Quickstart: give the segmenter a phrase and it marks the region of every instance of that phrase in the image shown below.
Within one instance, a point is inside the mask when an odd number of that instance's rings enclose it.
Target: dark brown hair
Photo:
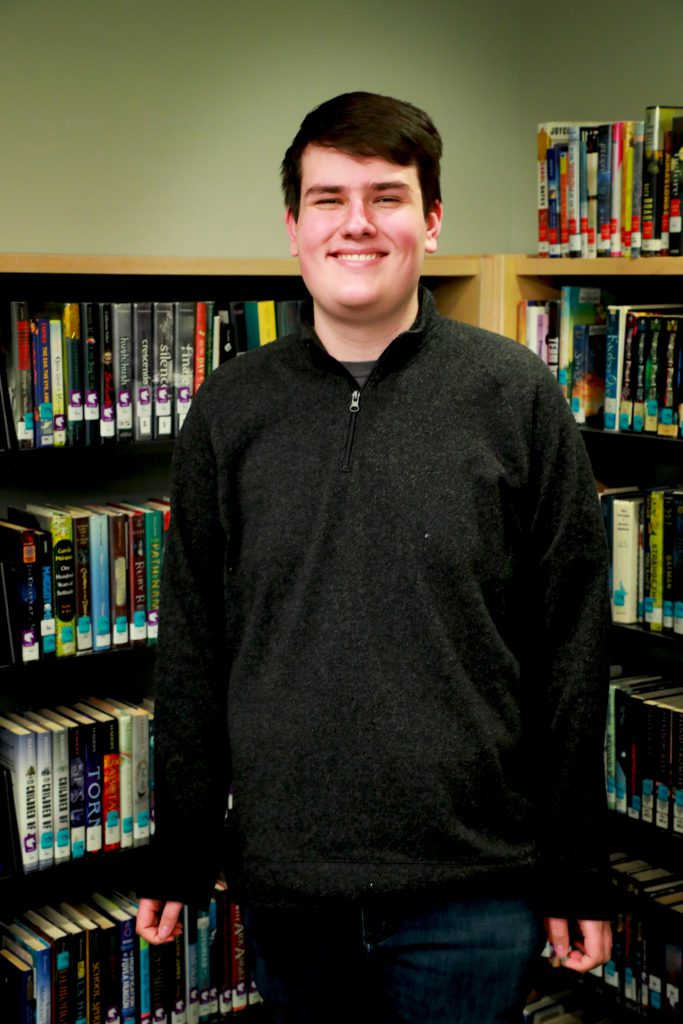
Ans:
[[[426,215],[441,198],[440,183],[441,136],[429,116],[422,110],[405,101],[369,92],[350,92],[334,97],[315,108],[305,117],[293,141],[287,150],[281,166],[281,180],[286,206],[298,220],[300,204],[302,154],[308,145],[326,146],[353,156],[377,157],[400,166],[416,166]]]

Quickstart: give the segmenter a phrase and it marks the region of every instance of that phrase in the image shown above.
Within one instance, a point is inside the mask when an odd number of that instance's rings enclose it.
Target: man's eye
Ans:
[[[385,205],[387,204],[394,205],[400,202],[399,196],[385,195],[383,196],[379,196],[377,200],[378,203]]]
[[[341,202],[339,198],[335,197],[325,197],[317,200],[317,206],[328,206],[337,205]]]

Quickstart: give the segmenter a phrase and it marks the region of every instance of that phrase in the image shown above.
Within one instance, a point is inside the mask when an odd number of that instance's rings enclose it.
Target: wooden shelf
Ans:
[[[509,257],[513,262],[515,273],[520,276],[535,277],[574,277],[589,278],[597,276],[616,276],[639,277],[664,276],[683,276],[683,257],[663,257],[641,258],[633,260],[625,258],[598,258],[594,259],[576,258],[554,258],[526,256]]]

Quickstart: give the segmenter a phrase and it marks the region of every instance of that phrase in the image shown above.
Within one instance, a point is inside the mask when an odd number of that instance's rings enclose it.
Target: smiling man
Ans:
[[[307,115],[282,164],[287,232],[309,293],[297,332],[223,366],[208,378],[193,402],[175,453],[171,525],[164,560],[156,713],[156,857],[154,877],[142,893],[137,930],[153,944],[172,939],[183,902],[206,901],[221,864],[223,823],[229,786],[234,793],[225,870],[234,895],[243,905],[259,986],[278,1023],[499,1024],[520,1020],[530,972],[548,935],[568,968],[585,972],[610,956],[609,891],[602,750],[607,688],[607,563],[604,530],[583,443],[556,382],[540,360],[512,341],[442,318],[420,278],[425,253],[435,252],[442,220],[439,134],[427,114],[405,101],[362,92],[335,97]]]

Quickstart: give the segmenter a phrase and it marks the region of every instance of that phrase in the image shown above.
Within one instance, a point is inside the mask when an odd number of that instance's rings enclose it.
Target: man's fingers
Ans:
[[[555,956],[562,963],[569,953],[569,927],[567,919],[561,918],[545,918],[545,927],[547,938],[553,949]]]
[[[183,907],[183,903],[171,902],[167,902],[164,907],[159,924],[158,932],[158,936],[161,941],[166,941],[172,939],[182,932],[182,927],[178,920]]]
[[[136,932],[150,943],[155,945],[169,942],[182,932],[182,925],[178,922],[183,907],[182,903],[145,899],[141,899],[139,903],[136,926]]]

